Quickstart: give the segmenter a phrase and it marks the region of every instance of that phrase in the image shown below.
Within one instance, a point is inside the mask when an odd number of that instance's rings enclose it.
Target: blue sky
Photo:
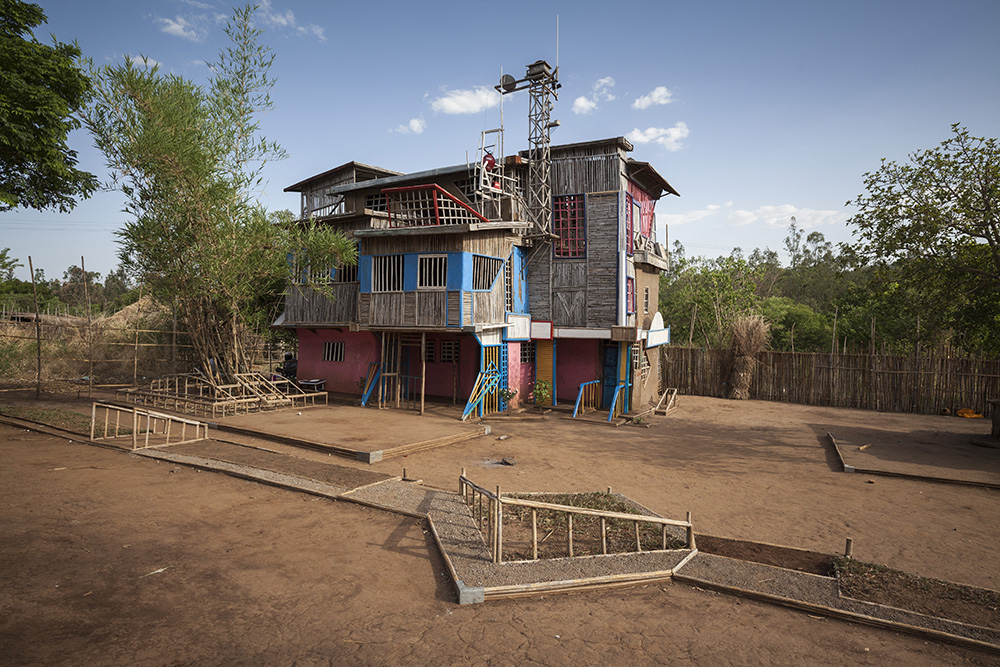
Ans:
[[[290,158],[267,166],[262,201],[270,209],[298,209],[298,196],[281,190],[288,185],[352,159],[404,172],[456,164],[475,154],[480,131],[498,126],[501,111],[491,91],[502,71],[521,77],[527,64],[541,58],[556,63],[556,16],[561,89],[552,117],[562,121],[552,141],[565,143],[625,135],[635,144],[634,158],[650,162],[682,194],[657,204],[658,238],[682,241],[690,255],[726,255],[733,247],[781,249],[790,218],[836,242],[850,240],[845,202],[861,192],[863,173],[877,168],[882,157],[903,160],[909,152],[938,145],[957,121],[977,136],[1000,136],[1000,3],[996,0],[896,0],[677,2],[318,2],[269,0],[256,13],[265,43],[275,50],[273,109],[262,121],[265,135],[285,147]],[[35,33],[39,39],[77,40],[85,55],[101,65],[144,54],[163,69],[202,82],[226,39],[221,31],[232,5],[214,0],[41,1],[49,22]],[[121,195],[108,191],[80,204],[71,215],[21,210],[0,214],[0,244],[27,266],[27,256],[50,277],[58,277],[83,254],[88,270],[106,273],[117,266],[114,232],[124,219]],[[527,147],[527,93],[518,93],[503,100],[507,153]],[[107,170],[85,131],[70,137],[84,168],[106,178]]]

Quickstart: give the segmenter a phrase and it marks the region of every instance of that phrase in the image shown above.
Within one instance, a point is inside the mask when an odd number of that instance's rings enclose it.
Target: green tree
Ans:
[[[24,265],[17,260],[17,258],[9,257],[10,247],[0,250],[0,280],[7,281],[13,280],[14,271]]]
[[[203,369],[214,366],[227,373],[249,368],[248,341],[290,276],[288,254],[294,252],[300,265],[353,263],[357,258],[353,243],[342,234],[314,223],[292,224],[288,213],[269,216],[253,195],[261,182],[261,170],[267,161],[285,156],[280,147],[260,136],[258,116],[271,107],[269,70],[274,55],[258,42],[261,31],[252,26],[253,7],[236,10],[226,32],[231,42],[212,67],[213,76],[207,89],[177,76],[161,74],[158,68],[139,67],[132,61],[95,70],[95,102],[86,110],[85,119],[115,176],[114,183],[126,197],[125,209],[133,217],[119,234],[121,265],[164,303],[176,303],[179,318],[191,337],[193,348]]]
[[[67,134],[81,124],[73,115],[86,103],[91,83],[79,67],[80,50],[77,45],[60,43],[54,39],[51,46],[42,45],[33,37],[32,30],[47,21],[43,10],[37,5],[15,0],[0,0],[0,212],[19,207],[41,210],[52,208],[68,213],[75,205],[78,197],[87,198],[99,184],[95,175],[76,169],[77,153],[67,146]]]
[[[675,242],[671,256],[671,269],[661,275],[660,292],[660,312],[664,313],[667,322],[677,334],[674,339],[681,342],[686,332],[697,345],[712,347],[727,347],[733,323],[739,315],[759,312],[758,288],[768,267],[767,263],[751,264],[737,247],[728,257],[709,259],[701,257],[687,258],[681,242]]]
[[[891,273],[903,290],[917,293],[950,322],[952,330],[968,345],[978,345],[1000,352],[1000,144],[995,138],[976,138],[957,124],[952,126],[952,136],[935,148],[912,153],[904,164],[883,160],[879,169],[865,175],[865,192],[849,202],[859,210],[848,222],[855,227],[859,240],[851,250],[882,274]]]
[[[829,351],[831,342],[832,326],[829,320],[806,304],[798,303],[787,297],[770,297],[762,302],[761,306],[764,317],[770,322],[770,348],[775,350],[805,352],[816,352]]]

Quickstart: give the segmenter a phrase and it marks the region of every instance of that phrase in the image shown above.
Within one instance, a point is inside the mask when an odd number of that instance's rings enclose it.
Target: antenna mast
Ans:
[[[558,67],[553,71],[546,61],[540,60],[527,66],[526,76],[518,81],[509,75],[502,76],[500,84],[494,88],[503,95],[528,88],[530,97],[528,122],[529,128],[529,142],[528,215],[537,236],[548,237],[551,233],[552,199],[550,177],[551,164],[550,147],[550,133],[553,128],[559,126],[559,121],[551,121],[552,100],[558,100]]]

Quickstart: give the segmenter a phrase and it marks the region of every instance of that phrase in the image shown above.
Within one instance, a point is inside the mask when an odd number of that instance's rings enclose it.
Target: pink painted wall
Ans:
[[[457,340],[455,335],[439,336],[429,334],[427,340],[429,344],[433,343],[435,351],[434,362],[426,362],[425,392],[427,396],[447,400],[451,400],[455,394],[455,384],[456,368],[453,362],[440,362],[442,340]],[[457,399],[460,403],[467,398],[467,392],[464,397],[461,389],[462,367],[461,344],[460,342],[460,360],[458,364],[459,388]],[[420,372],[419,356],[414,349],[411,359],[411,372],[418,376]]]
[[[558,403],[575,402],[580,383],[599,379],[600,367],[600,341],[592,339],[575,339],[559,338],[556,344],[556,394]]]
[[[480,355],[480,346],[473,334],[465,334],[460,336],[460,387],[459,400],[463,403],[468,400],[479,371]]]
[[[528,396],[531,390],[531,385],[534,379],[534,364],[524,364],[520,363],[521,342],[513,341],[508,343],[508,387],[519,392],[510,402],[510,408],[517,408],[528,404]]]
[[[326,390],[341,393],[361,394],[361,390],[358,385],[359,378],[366,376],[369,363],[377,361],[380,349],[377,338],[371,332],[351,332],[346,330],[328,329],[298,329],[299,358],[297,376],[299,380],[320,379],[326,380]],[[323,362],[323,343],[328,342],[345,342],[344,362]]]

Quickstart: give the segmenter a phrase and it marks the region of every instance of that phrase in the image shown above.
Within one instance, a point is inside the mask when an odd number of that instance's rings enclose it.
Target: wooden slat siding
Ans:
[[[405,293],[399,292],[389,292],[385,293],[371,293],[370,315],[368,324],[372,326],[385,327],[397,327],[405,325]]]
[[[506,318],[505,305],[505,281],[501,272],[501,277],[495,283],[490,292],[473,292],[474,312],[474,324],[495,324],[504,323]]]
[[[361,293],[359,296],[359,322],[363,325],[371,325],[371,293]]]
[[[416,326],[422,326],[441,327],[446,325],[446,315],[447,293],[442,290],[437,291],[417,291],[416,296]]]
[[[560,259],[553,262],[552,279],[552,319],[555,326],[586,326],[587,322],[586,294],[587,282],[587,259]]]
[[[373,236],[364,238],[364,248],[365,254],[375,255],[414,252],[431,253],[458,252],[463,250],[462,234],[448,234],[418,235],[414,234],[402,236]]]
[[[462,250],[473,253],[506,259],[509,255],[515,243],[520,238],[512,235],[502,229],[463,235],[463,243]]]
[[[952,412],[962,408],[969,408],[987,416],[991,414],[989,400],[1000,395],[1000,359],[946,356],[921,356],[775,352],[761,353],[751,389],[751,398],[817,405],[927,414],[939,414],[944,408]],[[661,346],[661,375],[664,386],[677,387],[681,393],[721,397],[726,370],[726,351]]]
[[[471,292],[461,292],[464,306],[462,318],[462,322],[463,326],[473,324],[473,301]]]
[[[584,192],[599,192],[618,189],[622,167],[618,153],[607,153],[605,148],[605,153],[588,156],[565,156],[553,157],[550,175],[553,196]]]
[[[617,324],[618,276],[617,271],[618,231],[621,224],[620,220],[619,191],[588,195],[586,204],[588,248],[587,287],[586,301],[587,313],[587,327],[610,327]]]
[[[412,252],[425,253],[459,252],[463,251],[478,254],[504,258],[508,256],[517,238],[504,230],[490,230],[464,234],[431,234],[427,235],[411,234],[403,236],[382,236],[364,237],[364,253],[374,255],[391,254]]]
[[[528,251],[528,301],[532,320],[552,320],[551,283],[552,248],[551,244],[545,244],[542,248],[537,250],[533,248]]]
[[[461,303],[462,293],[459,291],[449,291],[447,294],[447,322],[448,326],[462,326],[461,315]]]
[[[417,295],[416,292],[408,292],[404,294],[403,303],[403,326],[416,326]]]
[[[356,320],[358,305],[358,283],[330,284],[333,300],[309,287],[303,286],[301,291],[294,286],[290,287],[290,293],[285,296],[285,323],[314,323],[347,324]]]

